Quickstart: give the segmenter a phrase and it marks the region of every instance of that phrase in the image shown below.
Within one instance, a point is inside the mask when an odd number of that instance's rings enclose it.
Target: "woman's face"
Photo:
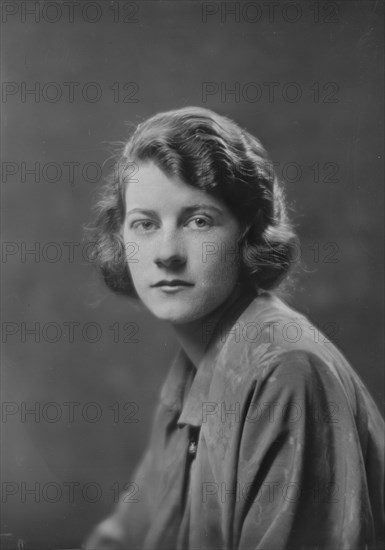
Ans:
[[[129,182],[126,189],[126,214],[122,233],[126,248],[126,257],[136,292],[143,303],[158,318],[176,324],[186,323],[202,318],[223,304],[232,293],[238,280],[239,272],[238,240],[241,229],[238,221],[222,201],[185,183],[177,177],[169,177],[152,162],[140,164],[134,180]]]

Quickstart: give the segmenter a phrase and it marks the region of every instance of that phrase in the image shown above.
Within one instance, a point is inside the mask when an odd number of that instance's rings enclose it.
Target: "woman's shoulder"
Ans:
[[[365,386],[347,360],[334,344],[305,316],[271,293],[264,293],[254,299],[240,315],[234,324],[221,336],[223,344],[218,355],[215,368],[216,377],[222,387],[227,386],[226,393],[233,392],[241,396],[248,395],[251,387],[270,388],[276,396],[290,391],[294,395],[312,395],[317,391],[347,402],[355,415],[362,408],[376,408]]]
[[[315,356],[327,362],[336,361],[346,362],[346,360],[331,341],[304,315],[291,307],[278,297],[268,292],[264,292],[252,300],[232,325],[228,327],[220,335],[222,346],[218,357],[220,361],[235,363],[237,357],[239,362],[243,363],[245,368],[253,371],[271,362],[274,358],[283,361],[290,358],[297,357],[302,365],[310,363],[310,357]]]

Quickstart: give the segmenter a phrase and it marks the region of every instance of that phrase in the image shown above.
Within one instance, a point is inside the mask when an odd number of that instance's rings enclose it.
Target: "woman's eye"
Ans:
[[[150,231],[150,230],[154,229],[155,225],[153,221],[147,220],[139,220],[137,221],[136,221],[131,224],[131,228],[144,232]]]
[[[188,225],[192,224],[196,228],[201,229],[205,229],[212,226],[212,223],[208,218],[200,216],[196,216],[188,222]]]

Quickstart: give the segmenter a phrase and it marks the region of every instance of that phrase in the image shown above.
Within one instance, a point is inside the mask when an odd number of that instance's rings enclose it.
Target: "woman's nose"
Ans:
[[[186,263],[186,254],[184,245],[181,238],[176,235],[173,231],[171,231],[164,234],[157,244],[157,248],[155,251],[155,255],[154,262],[160,267],[180,267]]]

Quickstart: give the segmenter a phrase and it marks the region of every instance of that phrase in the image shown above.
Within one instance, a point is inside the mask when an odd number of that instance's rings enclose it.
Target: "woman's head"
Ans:
[[[168,307],[184,301],[196,306],[194,316],[199,315],[199,302],[213,309],[226,299],[236,283],[267,290],[275,288],[289,272],[295,249],[294,234],[288,221],[282,191],[266,152],[258,140],[229,119],[206,109],[190,107],[158,114],[139,125],[126,144],[113,173],[106,184],[93,231],[96,257],[107,285],[116,292],[139,298],[160,318]],[[157,313],[152,306],[155,294],[146,295],[144,285],[177,278],[184,280],[197,277],[194,291],[187,289],[162,292],[163,305]],[[193,208],[200,204],[202,209]]]

